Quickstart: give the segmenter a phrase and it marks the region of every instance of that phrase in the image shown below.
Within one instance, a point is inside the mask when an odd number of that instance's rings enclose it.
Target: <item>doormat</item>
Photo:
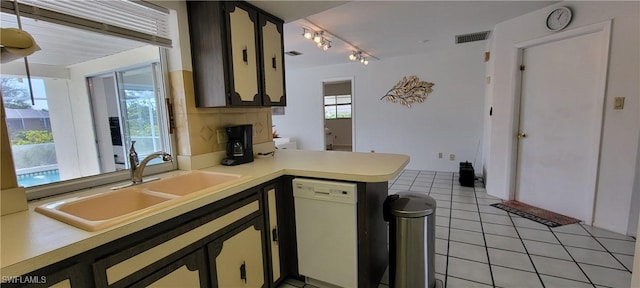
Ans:
[[[576,223],[580,222],[580,220],[543,209],[529,205],[513,200],[504,202],[489,205],[517,215],[551,227],[558,227],[564,225]]]

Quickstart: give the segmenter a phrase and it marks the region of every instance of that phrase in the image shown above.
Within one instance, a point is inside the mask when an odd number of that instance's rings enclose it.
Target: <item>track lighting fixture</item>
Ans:
[[[318,32],[308,28],[307,28],[302,27],[303,31],[302,36],[306,39],[313,40],[316,44],[317,47],[322,49],[323,51],[327,51],[328,49],[332,47],[331,42],[331,41],[325,38],[324,35],[324,31],[320,31]]]
[[[339,41],[344,43],[347,47],[351,47],[352,53],[347,57],[351,61],[358,61],[364,65],[368,65],[369,62],[368,57],[377,60],[381,60],[372,54],[361,49],[357,46],[351,43],[337,35],[330,32],[306,18],[304,20],[309,23],[310,27],[317,27],[314,29],[319,29],[319,31],[305,27],[302,27],[303,30],[302,35],[305,39],[311,40],[315,42],[317,47],[325,51],[329,50],[332,46],[332,41],[324,37],[327,35],[333,40],[338,39]],[[342,47],[342,44],[338,45]]]
[[[348,57],[350,61],[358,61],[362,64],[364,65],[368,65],[369,62],[365,56],[363,56],[363,52],[358,50],[359,51],[354,50]]]

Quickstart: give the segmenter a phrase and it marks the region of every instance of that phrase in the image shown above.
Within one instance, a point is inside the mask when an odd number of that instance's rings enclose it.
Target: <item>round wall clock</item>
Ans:
[[[562,6],[564,7],[559,7],[550,12],[546,20],[546,28],[551,31],[559,31],[563,29],[568,26],[572,19],[572,12],[570,8]]]

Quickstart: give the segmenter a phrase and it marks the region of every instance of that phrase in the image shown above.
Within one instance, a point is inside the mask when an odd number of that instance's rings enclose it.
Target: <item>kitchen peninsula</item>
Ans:
[[[291,180],[296,177],[335,180],[356,183],[358,188],[358,233],[359,286],[363,287],[379,278],[387,265],[386,246],[386,225],[381,218],[382,204],[387,194],[387,181],[399,174],[409,161],[409,156],[395,154],[310,151],[292,150],[278,150],[273,157],[255,159],[253,163],[229,167],[216,165],[201,170],[205,172],[232,173],[247,176],[244,180],[214,191],[207,191],[180,203],[97,232],[88,232],[34,212],[34,208],[41,204],[68,197],[83,196],[108,191],[110,186],[82,191],[30,203],[27,211],[2,216],[1,269],[3,279],[20,275],[47,276],[47,284],[68,283],[67,287],[82,287],[86,285],[115,287],[134,285],[144,286],[168,279],[172,275],[184,282],[190,274],[198,286],[217,286],[224,281],[221,270],[233,265],[221,265],[229,254],[224,251],[234,239],[250,241],[253,231],[259,241],[256,250],[246,249],[241,245],[241,250],[254,251],[259,265],[252,267],[249,260],[238,260],[241,264],[237,272],[235,265],[229,274],[239,274],[240,281],[273,287],[288,275],[298,276],[295,249],[295,226],[291,193]],[[191,171],[175,171],[158,175],[163,178],[189,173]],[[176,249],[159,256],[151,254],[165,249],[168,245]],[[251,278],[250,273],[261,276]],[[216,222],[225,220],[224,225]]]

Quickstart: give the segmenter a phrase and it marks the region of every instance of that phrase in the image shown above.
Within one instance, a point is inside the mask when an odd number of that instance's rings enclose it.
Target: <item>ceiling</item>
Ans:
[[[101,34],[44,21],[35,20],[27,17],[21,17],[22,26],[25,31],[32,35],[38,45],[41,49],[28,57],[29,63],[50,65],[57,66],[67,66],[73,64],[80,63],[140,47],[148,44],[140,42],[112,36]],[[1,27],[6,28],[18,28],[16,17],[10,14],[1,13]]]
[[[266,1],[278,3],[264,9],[272,13],[286,15],[287,22],[284,27],[284,51],[295,50],[304,54],[297,56],[286,56],[285,61],[288,70],[343,63],[347,62],[354,45],[374,56],[381,59],[425,53],[433,49],[445,49],[454,43],[456,35],[492,30],[495,24],[516,17],[552,4],[552,1],[374,1],[328,2],[337,5],[324,11],[306,16],[302,14],[296,21],[291,10],[302,9],[312,5],[305,1],[288,2],[284,1]],[[329,36],[333,47],[325,52],[315,46],[315,43],[302,37],[302,27],[326,30],[335,36]],[[370,65],[376,61],[369,56]],[[353,45],[346,43],[336,37],[342,38]]]
[[[294,50],[304,53],[298,57],[286,56],[285,61],[288,70],[343,63],[348,62],[348,57],[355,45],[373,56],[368,59],[375,64],[375,57],[382,59],[415,54],[426,53],[432,49],[448,48],[453,43],[455,35],[491,30],[495,24],[527,13],[549,5],[554,2],[529,1],[379,1],[249,1],[254,5],[285,20],[284,31],[284,51]],[[64,66],[110,55],[145,45],[139,42],[76,29],[23,17],[23,28],[33,35],[42,50],[29,57],[30,63],[35,63]],[[332,42],[332,48],[325,52],[315,46],[313,42],[302,37],[302,27],[326,30],[333,35],[327,35]],[[15,17],[2,13],[2,27],[17,27]]]

